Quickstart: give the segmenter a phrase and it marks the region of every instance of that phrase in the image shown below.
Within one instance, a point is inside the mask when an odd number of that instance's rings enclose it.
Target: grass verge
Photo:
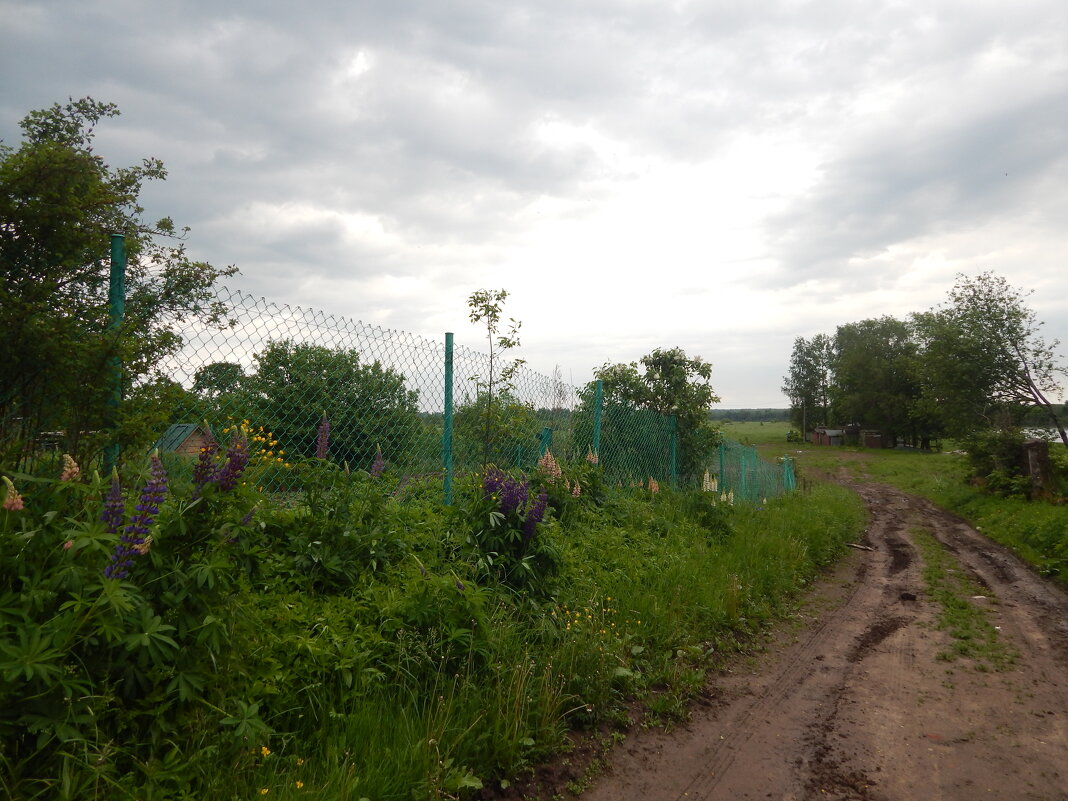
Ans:
[[[930,595],[941,607],[938,623],[939,629],[946,631],[952,639],[951,646],[937,657],[948,662],[967,657],[978,671],[1005,671],[1012,667],[1018,654],[1002,641],[995,626],[990,622],[988,610],[976,602],[981,599],[985,603],[997,600],[966,574],[928,530],[914,526],[911,533],[925,561],[924,578]]]

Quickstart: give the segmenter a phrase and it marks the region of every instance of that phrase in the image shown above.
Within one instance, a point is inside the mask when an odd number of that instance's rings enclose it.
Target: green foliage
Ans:
[[[410,450],[421,429],[417,408],[417,392],[407,388],[404,376],[378,362],[362,363],[359,352],[278,340],[256,355],[256,370],[243,383],[244,404],[251,419],[271,431],[286,452],[293,456],[315,457],[317,432],[324,410],[330,422],[330,456],[335,462],[370,469],[379,446],[388,457]]]
[[[981,430],[963,441],[976,483],[997,495],[1008,497],[1014,496],[1026,498],[1030,495],[1031,479],[1023,473],[1023,447],[1025,440],[1023,432],[1017,429]]]
[[[803,432],[817,426],[830,424],[830,406],[834,356],[834,341],[825,334],[816,334],[810,339],[799,337],[795,339],[791,355],[788,375],[784,379],[782,391],[791,400],[791,419]]]
[[[461,491],[461,513],[467,528],[464,544],[466,556],[479,580],[496,583],[541,598],[552,594],[560,568],[559,553],[547,530],[548,493],[523,478],[517,478],[491,466],[483,474],[470,477]]]
[[[1068,446],[1068,437],[1046,394],[1058,391],[1057,378],[1066,374],[1055,352],[1058,342],[1047,343],[1039,334],[1041,323],[1025,302],[1029,294],[1009,285],[1003,278],[987,271],[973,278],[961,275],[941,308],[915,316],[915,326],[923,346],[925,391],[936,403],[950,435],[958,438],[992,426],[1017,423],[1027,408],[1041,407],[1046,413],[1048,422],[1058,428],[1062,441]]]
[[[506,404],[514,390],[513,379],[525,360],[515,359],[502,367],[499,363],[503,352],[519,347],[521,343],[517,335],[522,324],[513,318],[509,318],[509,329],[503,334],[500,329],[503,306],[509,292],[503,290],[479,290],[471,294],[468,300],[470,322],[485,325],[489,355],[488,370],[485,376],[477,375],[471,376],[477,387],[475,405],[481,409],[481,418],[482,465],[490,464],[493,459],[493,451],[499,449],[500,427],[505,416],[494,408],[502,402]]]
[[[481,391],[476,398],[466,400],[455,409],[453,418],[454,432],[454,453],[457,464],[473,466],[497,464],[529,469],[534,465],[539,454],[539,441],[537,436],[541,429],[541,423],[535,409],[529,404],[519,401],[511,390],[499,389],[495,398],[490,398],[487,391]]]
[[[409,544],[404,532],[390,525],[387,508],[391,503],[390,493],[394,488],[385,479],[373,478],[365,471],[352,471],[323,460],[309,460],[296,467],[296,477],[304,491],[303,502],[297,508],[272,514],[264,524],[266,535],[277,544],[270,556],[272,578],[291,589],[315,593],[336,593],[349,591],[363,583],[365,578],[400,561],[408,553]]]
[[[618,364],[605,364],[595,372],[596,379],[602,380],[606,419],[609,413],[625,414],[630,410],[646,410],[662,416],[674,416],[678,437],[678,468],[680,475],[689,480],[699,476],[704,468],[704,459],[717,440],[717,433],[708,416],[709,408],[719,400],[710,387],[711,366],[699,357],[689,358],[681,348],[655,350],[640,359],[641,371],[638,363]],[[642,444],[627,440],[629,426],[614,426],[622,434],[619,442],[602,441],[602,454],[608,464],[607,449],[618,448],[624,452],[643,448]],[[594,386],[591,382],[582,393],[583,405],[587,419],[594,395]],[[663,477],[663,468],[655,473]]]
[[[122,358],[124,387],[128,394],[156,378],[155,369],[161,357],[175,351],[180,343],[171,326],[185,318],[195,318],[208,325],[220,322],[223,311],[212,303],[211,288],[217,279],[235,271],[189,260],[173,222],[167,218],[148,225],[138,200],[145,182],[165,179],[167,173],[160,161],[148,157],[139,166],[112,168],[92,149],[95,124],[119,114],[116,106],[85,98],[31,113],[22,122],[24,140],[17,150],[0,144],[0,326],[5,332],[0,347],[0,459],[9,464],[43,430],[62,431],[62,447],[83,462],[99,452],[111,426],[118,425],[118,440],[133,453],[153,440],[136,413],[114,421],[107,405],[113,375],[112,358]],[[125,317],[121,329],[108,331],[108,257],[111,233],[124,234],[127,256]]]
[[[460,482],[456,507],[440,506],[440,481],[378,476],[314,458],[296,465],[290,490],[272,498],[259,493],[253,428],[239,425],[229,444],[202,452],[188,478],[174,483],[124,579],[103,577],[121,534],[99,519],[105,484],[13,476],[25,508],[0,509],[0,783],[7,795],[20,798],[213,797],[294,796],[393,799],[460,796],[509,778],[562,746],[566,727],[621,719],[633,698],[656,690],[663,715],[677,714],[711,660],[786,607],[786,599],[862,525],[857,508],[844,492],[823,489],[774,501],[760,511],[722,504],[713,493],[607,487],[598,464],[544,459],[530,475],[474,475]],[[225,478],[235,457],[249,464],[233,481]]]
[[[930,439],[931,431],[912,415],[914,403],[921,393],[917,368],[917,349],[907,325],[889,316],[839,326],[834,341],[834,384],[831,390],[834,417],[837,421],[877,429],[892,443],[900,436]]]
[[[49,776],[77,774],[87,778],[78,754],[91,754],[115,741],[125,746],[95,768],[97,780],[112,784],[136,779],[184,729],[183,746],[170,754],[171,763],[184,761],[186,772],[199,762],[196,738],[210,735],[215,742],[203,758],[230,758],[242,737],[219,739],[217,730],[233,703],[228,695],[242,686],[240,661],[230,648],[235,629],[226,608],[255,569],[258,553],[247,516],[258,500],[240,487],[225,493],[213,487],[197,500],[165,503],[125,576],[109,578],[104,569],[147,501],[127,499],[126,528],[102,521],[99,511],[105,487],[99,480],[88,484],[15,476],[26,483],[23,511],[0,511],[0,613],[5,621],[0,639],[0,727],[3,769],[19,789],[14,796],[50,796],[58,789]],[[76,782],[63,792],[73,798],[89,791]],[[248,714],[244,726],[264,725]]]

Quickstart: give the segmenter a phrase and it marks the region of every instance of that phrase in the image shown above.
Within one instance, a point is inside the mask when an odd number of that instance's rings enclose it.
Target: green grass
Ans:
[[[776,444],[786,447],[793,444],[786,441],[787,433],[792,429],[792,425],[787,421],[765,422],[745,422],[721,421],[717,423],[725,436],[740,443],[759,446]]]
[[[959,564],[927,530],[914,526],[912,535],[925,561],[924,577],[930,596],[940,604],[939,628],[947,632],[953,640],[951,646],[937,656],[947,662],[966,657],[980,671],[1003,671],[1011,668],[1018,654],[1001,640],[995,627],[991,625],[989,611],[976,603],[976,596],[983,596],[987,602],[994,601],[990,593],[961,570]]]
[[[251,488],[206,496],[205,504],[174,505],[156,528],[154,545],[129,581],[101,588],[99,576],[117,538],[99,523],[99,491],[87,486],[44,482],[22,517],[0,514],[0,543],[19,591],[5,596],[11,619],[30,632],[20,639],[0,639],[6,654],[25,640],[26,660],[47,661],[41,675],[0,686],[5,729],[0,749],[0,794],[22,799],[375,799],[462,799],[478,786],[513,782],[568,745],[568,729],[596,730],[627,722],[636,702],[647,705],[650,721],[679,721],[709,667],[752,642],[753,635],[790,611],[798,593],[856,537],[865,521],[857,496],[828,483],[772,500],[759,509],[722,503],[710,492],[614,488],[569,499],[568,511],[538,529],[530,553],[557,554],[558,564],[529,584],[509,584],[482,567],[502,554],[472,550],[493,502],[474,478],[449,509],[413,490],[402,502],[370,478],[349,479],[339,470],[312,464],[317,500],[293,509],[258,501],[253,522],[235,524],[255,498]],[[203,584],[183,596],[210,605],[170,632],[183,639],[190,664],[189,700],[168,696],[169,664],[143,672],[145,696],[119,697],[122,685],[74,651],[37,648],[33,630],[60,623],[83,626],[70,609],[68,584],[100,593],[122,591],[183,621],[146,593],[166,577],[176,581],[180,565],[240,547],[255,561],[218,558]],[[100,698],[84,729],[71,730],[64,702],[54,706],[66,740],[36,738],[18,714],[34,697],[27,682],[64,701],[52,684],[82,670]],[[103,621],[139,644],[154,621],[138,617]],[[206,545],[185,538],[216,532]],[[77,629],[79,645],[94,631]]]

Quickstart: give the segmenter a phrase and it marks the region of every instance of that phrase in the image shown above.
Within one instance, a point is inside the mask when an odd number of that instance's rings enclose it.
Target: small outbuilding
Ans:
[[[883,443],[882,432],[875,430],[864,430],[860,432],[860,443],[862,447],[877,449],[883,447]]]
[[[202,448],[206,446],[212,439],[211,432],[202,425],[196,424],[172,424],[163,435],[152,447],[162,453],[171,452],[184,456],[198,456]]]
[[[814,431],[812,437],[813,444],[826,445],[836,445],[840,446],[844,444],[845,434],[845,429],[818,427]]]

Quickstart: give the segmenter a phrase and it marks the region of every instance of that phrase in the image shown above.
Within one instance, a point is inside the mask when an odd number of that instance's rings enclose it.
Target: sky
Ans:
[[[786,407],[781,386],[794,340],[867,318],[924,311],[944,301],[957,275],[994,271],[1026,291],[1048,338],[1068,341],[1068,6],[1064,0],[960,0],[703,2],[627,0],[328,0],[294,3],[110,0],[0,0],[0,140],[18,146],[20,119],[29,111],[83,96],[118,104],[123,116],[100,123],[94,149],[115,167],[153,156],[165,161],[169,178],[145,187],[146,217],[188,226],[187,251],[197,259],[240,268],[228,285],[280,303],[305,306],[441,341],[448,330],[461,345],[484,350],[484,333],[467,318],[467,298],[478,289],[507,289],[506,316],[522,321],[520,355],[534,369],[582,385],[606,362],[632,362],[656,348],[678,347],[713,364],[712,385],[726,408]]]

